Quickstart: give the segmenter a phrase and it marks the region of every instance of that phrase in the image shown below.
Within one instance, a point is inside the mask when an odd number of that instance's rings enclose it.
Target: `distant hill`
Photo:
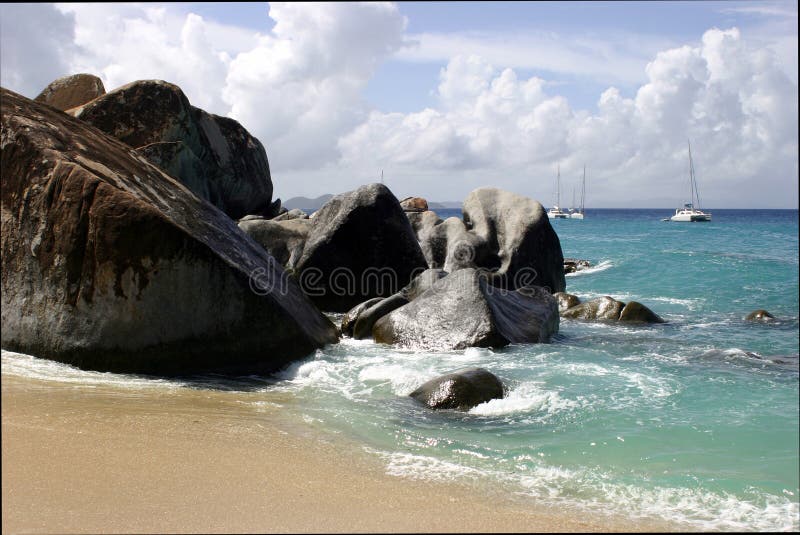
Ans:
[[[304,197],[294,197],[282,202],[282,206],[288,209],[298,208],[310,213],[317,210],[334,196],[331,194],[325,194],[316,198],[312,199]]]

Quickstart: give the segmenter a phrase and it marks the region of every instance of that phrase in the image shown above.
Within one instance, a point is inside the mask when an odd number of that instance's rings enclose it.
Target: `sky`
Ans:
[[[587,208],[676,208],[689,200],[688,147],[690,143],[702,208],[798,208],[798,26],[796,1],[738,1],[286,3],[158,3],[0,4],[0,85],[31,98],[58,77],[81,72],[99,75],[108,91],[138,79],[161,79],[179,85],[194,106],[237,120],[265,145],[276,196],[284,198],[344,192],[383,178],[398,198],[421,196],[433,201],[460,201],[476,187],[493,186],[534,198],[549,208],[556,200],[559,173],[562,206],[569,206],[585,167]]]

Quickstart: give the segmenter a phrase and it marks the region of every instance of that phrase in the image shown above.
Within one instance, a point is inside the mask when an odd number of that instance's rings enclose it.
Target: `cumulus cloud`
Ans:
[[[2,42],[0,49],[0,79],[2,86],[29,97],[33,98],[53,80],[61,76],[72,74],[70,62],[71,57],[80,50],[74,43],[75,32],[73,16],[61,13],[54,6],[45,4],[5,4],[0,4],[0,35]]]
[[[196,106],[237,119],[266,145],[277,192],[283,196],[343,191],[379,177],[382,168],[396,195],[423,194],[434,200],[457,200],[477,186],[491,184],[537,198],[547,205],[555,200],[555,174],[559,166],[567,193],[586,163],[591,206],[663,206],[680,203],[686,176],[686,140],[691,139],[702,196],[708,206],[740,206],[752,198],[762,206],[783,206],[797,202],[798,140],[796,65],[794,75],[786,66],[785,42],[796,43],[796,34],[782,32],[773,39],[762,29],[754,38],[736,28],[707,30],[699,42],[654,50],[655,40],[636,52],[623,38],[608,42],[586,38],[565,44],[550,33],[496,40],[439,34],[406,35],[406,20],[393,3],[270,3],[268,14],[275,26],[266,34],[206,20],[187,9],[155,4],[2,4],[0,73],[4,86],[32,97],[57,76],[86,71],[100,75],[108,90],[138,79],[159,78],[178,84]],[[388,113],[370,108],[362,93],[380,65],[389,59],[411,61],[444,60],[430,107],[410,113]],[[599,94],[595,111],[576,110],[560,92],[556,80],[524,75],[520,69],[533,67],[552,72],[582,72],[596,80],[619,79]]]
[[[367,121],[339,141],[343,163],[349,166],[384,167],[393,163],[398,173],[420,190],[430,186],[414,178],[414,169],[436,169],[456,185],[448,190],[464,195],[469,190],[458,187],[463,176],[468,187],[474,187],[476,173],[518,191],[540,198],[546,204],[554,201],[556,166],[565,177],[579,177],[584,162],[596,187],[589,199],[597,205],[626,206],[630,198],[659,205],[682,202],[687,160],[687,138],[693,142],[701,187],[710,206],[741,205],[741,198],[755,198],[776,205],[785,204],[787,187],[797,189],[797,86],[789,80],[768,48],[750,48],[737,28],[727,30],[713,29],[706,31],[699,46],[688,45],[659,52],[645,67],[646,82],[628,99],[612,86],[600,95],[596,114],[573,110],[562,96],[548,94],[546,82],[535,77],[520,80],[512,69],[497,70],[479,56],[454,57],[440,74],[438,109],[404,115],[372,113]]]

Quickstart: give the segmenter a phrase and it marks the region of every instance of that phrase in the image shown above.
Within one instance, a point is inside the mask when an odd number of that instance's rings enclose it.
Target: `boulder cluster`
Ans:
[[[422,197],[398,200],[385,185],[374,183],[332,197],[314,214],[284,208],[274,195],[266,149],[236,121],[195,108],[178,86],[159,80],[138,81],[107,92],[98,77],[81,73],[54,81],[34,101],[2,88],[2,347],[64,362],[88,369],[166,375],[203,372],[270,373],[343,335],[411,348],[453,349],[547,342],[559,330],[559,319],[661,322],[661,318],[638,302],[622,303],[609,297],[583,302],[567,293],[564,274],[590,266],[587,261],[563,258],[560,242],[540,202],[488,186],[471,192],[463,202],[462,217],[439,218]],[[465,409],[503,394],[502,382],[486,370],[468,369],[436,379],[411,395],[431,407]],[[339,328],[322,312],[345,312]]]

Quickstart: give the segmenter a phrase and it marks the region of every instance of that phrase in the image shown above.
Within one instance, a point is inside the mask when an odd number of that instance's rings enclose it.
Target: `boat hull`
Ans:
[[[670,218],[670,221],[679,222],[711,222],[711,214],[676,214]]]

